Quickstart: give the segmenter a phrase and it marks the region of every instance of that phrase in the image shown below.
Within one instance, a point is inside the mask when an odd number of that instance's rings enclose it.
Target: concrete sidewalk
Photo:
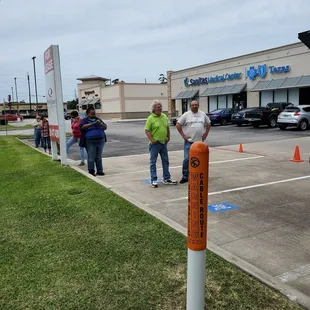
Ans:
[[[308,161],[301,163],[290,163],[296,143],[301,147],[302,156],[309,156],[308,138],[247,144],[243,145],[244,153],[238,153],[239,145],[220,148],[210,148],[209,199],[209,205],[228,203],[236,209],[224,209],[217,212],[209,208],[208,217],[208,249],[214,252],[270,286],[274,287],[293,300],[310,309],[310,210],[309,205],[310,165]],[[109,189],[140,208],[153,215],[185,235],[187,231],[187,184],[173,186],[160,184],[158,189],[151,188],[149,181],[149,154],[104,158],[103,162],[106,175],[102,177],[88,175],[86,167],[77,167],[79,161],[70,161],[70,165],[76,170]],[[180,180],[183,151],[169,152],[171,173],[173,178]],[[158,177],[162,177],[162,170],[158,164]]]

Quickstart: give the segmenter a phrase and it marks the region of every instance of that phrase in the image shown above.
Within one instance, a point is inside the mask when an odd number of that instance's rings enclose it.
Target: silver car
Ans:
[[[284,111],[279,114],[277,122],[280,129],[284,130],[288,127],[296,127],[303,131],[304,130],[305,130],[309,127],[310,123],[310,105],[297,105],[299,106],[294,106],[286,108]]]

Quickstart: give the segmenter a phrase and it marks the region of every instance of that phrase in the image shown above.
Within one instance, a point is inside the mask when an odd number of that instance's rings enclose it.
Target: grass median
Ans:
[[[62,167],[48,157],[30,148],[12,137],[0,137],[0,182],[1,186],[0,221],[0,309],[95,309],[170,310],[185,309],[186,299],[186,265],[187,257],[186,238],[182,235],[86,177],[67,167]],[[278,293],[262,284],[212,253],[208,251],[207,259],[206,304],[208,309],[301,309]]]
[[[33,127],[34,126],[27,124],[28,125],[16,126],[12,125],[8,124],[9,125],[0,125],[0,131],[12,131],[17,130],[32,129]]]

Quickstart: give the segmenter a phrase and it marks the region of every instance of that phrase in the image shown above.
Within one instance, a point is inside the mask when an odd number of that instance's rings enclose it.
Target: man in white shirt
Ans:
[[[190,107],[190,111],[185,112],[178,120],[176,127],[178,131],[184,140],[184,159],[183,163],[181,184],[188,182],[188,175],[189,171],[188,166],[188,162],[190,146],[195,142],[200,141],[204,142],[208,135],[211,125],[210,119],[208,117],[203,111],[199,110],[199,103],[196,101],[192,101]]]

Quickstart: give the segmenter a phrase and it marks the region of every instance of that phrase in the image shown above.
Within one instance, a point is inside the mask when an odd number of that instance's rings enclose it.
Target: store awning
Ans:
[[[212,96],[221,95],[225,95],[236,94],[242,92],[245,88],[247,84],[246,83],[244,84],[240,84],[228,85],[220,87],[208,88],[202,93],[201,97]]]
[[[198,91],[199,90],[192,90],[190,91],[184,91],[179,93],[174,99],[191,99],[195,97],[197,95]]]
[[[93,105],[100,101],[100,99],[99,98],[95,98],[95,99],[86,100],[86,99],[81,100],[77,106],[82,107],[80,106],[84,106],[87,105],[85,106]]]
[[[80,106],[85,105],[88,100],[82,99],[84,100],[80,100],[77,106]]]
[[[310,86],[310,75],[306,75],[308,76],[303,76],[288,78],[276,79],[264,81],[260,81],[255,85],[251,91],[258,91],[271,90],[280,89],[293,88],[306,87]]]
[[[94,105],[96,104],[101,100],[99,98],[96,98],[91,100],[90,101],[89,103],[86,104],[90,105]]]
[[[208,88],[202,93],[200,97],[206,97],[211,95],[212,93],[216,88],[217,87],[212,87],[214,88]]]
[[[310,86],[310,75],[306,75],[308,76],[302,76],[298,81],[296,84],[296,87],[305,87]]]

